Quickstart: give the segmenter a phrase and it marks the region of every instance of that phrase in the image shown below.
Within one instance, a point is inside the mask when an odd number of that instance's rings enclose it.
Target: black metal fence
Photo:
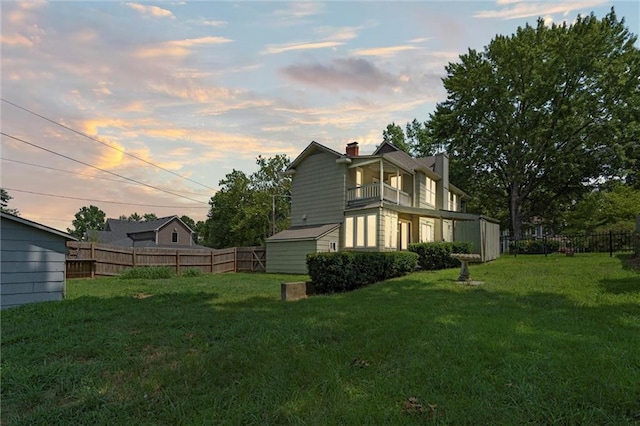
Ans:
[[[632,231],[610,231],[601,233],[561,235],[524,238],[517,240],[506,236],[501,238],[501,249],[503,254],[538,254],[563,253],[570,255],[577,253],[609,253],[611,257],[615,253],[633,252],[640,255],[640,233]]]

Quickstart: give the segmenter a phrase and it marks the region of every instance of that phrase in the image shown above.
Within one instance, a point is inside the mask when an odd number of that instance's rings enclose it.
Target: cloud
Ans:
[[[281,9],[274,11],[274,15],[283,18],[302,18],[319,14],[324,10],[324,6],[320,3],[310,2],[292,2],[287,5],[290,6],[286,9]]]
[[[289,51],[319,49],[335,47],[344,45],[346,41],[357,37],[356,29],[352,27],[334,28],[322,27],[315,30],[318,32],[324,34],[330,33],[330,34],[316,41],[297,42],[284,44],[271,44],[261,53],[266,54],[277,54]]]
[[[137,3],[125,3],[125,5],[145,15],[150,15],[154,17],[167,18],[175,19],[175,17],[170,10],[159,8],[161,7],[144,5]]]
[[[19,46],[30,47],[34,45],[33,41],[26,37],[20,34],[6,35],[2,34],[4,35],[0,35],[0,43],[5,45],[12,46]]]
[[[373,64],[365,59],[355,58],[348,58],[346,59],[334,59],[330,65],[317,64],[299,65],[292,65],[284,68],[282,72],[287,76],[299,82],[331,90],[339,90],[343,89],[364,92],[375,92],[382,88],[396,85],[400,81],[396,77],[379,69]]]
[[[229,23],[225,21],[215,20],[205,20],[201,23],[204,25],[216,27],[219,27],[224,26],[228,24]]]
[[[295,43],[280,45],[269,45],[263,53],[270,54],[274,54],[297,50],[306,50],[319,49],[339,46],[344,44],[343,42],[331,41],[325,41],[323,42],[311,42]]]
[[[421,48],[411,45],[399,45],[397,46],[384,47],[365,49],[359,49],[352,51],[353,54],[359,56],[372,56],[389,57],[394,55],[399,52],[413,50],[417,50]]]
[[[480,18],[517,19],[531,17],[546,16],[547,20],[551,14],[560,14],[566,16],[575,11],[579,10],[588,9],[608,3],[608,0],[589,0],[566,2],[534,2],[515,0],[498,0],[497,4],[504,7],[494,10],[485,10],[475,13],[473,17]]]
[[[228,43],[234,41],[224,37],[208,36],[207,37],[169,41],[142,48],[137,51],[135,55],[141,58],[159,57],[168,56],[185,56],[192,52],[190,48],[195,46],[206,45],[214,45]]]

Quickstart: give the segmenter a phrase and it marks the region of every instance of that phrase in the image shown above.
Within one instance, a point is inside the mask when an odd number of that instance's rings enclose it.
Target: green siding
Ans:
[[[336,164],[336,157],[326,152],[318,152],[307,157],[298,166],[292,180],[291,226],[319,225],[330,223],[342,223],[344,218],[344,210],[346,202],[346,192],[345,183],[347,170],[345,164]]]
[[[267,242],[266,255],[266,273],[272,273],[307,274],[306,259],[306,254],[317,252],[316,240],[306,240],[304,241],[287,241]]]

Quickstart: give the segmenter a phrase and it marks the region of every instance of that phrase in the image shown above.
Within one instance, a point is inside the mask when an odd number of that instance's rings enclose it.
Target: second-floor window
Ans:
[[[457,211],[457,199],[458,199],[457,195],[451,192],[449,192],[449,201],[448,210],[453,211]]]
[[[432,179],[428,177],[426,179],[426,203],[430,205],[435,207],[436,203],[436,182]]]
[[[178,233],[177,231],[173,231],[172,236],[172,243],[178,243]]]

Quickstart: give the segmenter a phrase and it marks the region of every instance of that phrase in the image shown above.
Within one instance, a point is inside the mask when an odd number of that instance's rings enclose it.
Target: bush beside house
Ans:
[[[430,243],[422,243],[410,244],[408,248],[412,252],[418,254],[418,263],[421,268],[425,270],[438,270],[442,269],[455,268],[459,266],[460,262],[449,255],[453,253],[471,253],[471,244],[464,242],[432,242]]]
[[[336,293],[349,291],[391,278],[401,276],[411,272],[415,269],[418,256],[411,252],[343,252],[325,253],[312,253],[307,255],[307,264],[308,272],[313,282],[316,293],[321,294]]]

